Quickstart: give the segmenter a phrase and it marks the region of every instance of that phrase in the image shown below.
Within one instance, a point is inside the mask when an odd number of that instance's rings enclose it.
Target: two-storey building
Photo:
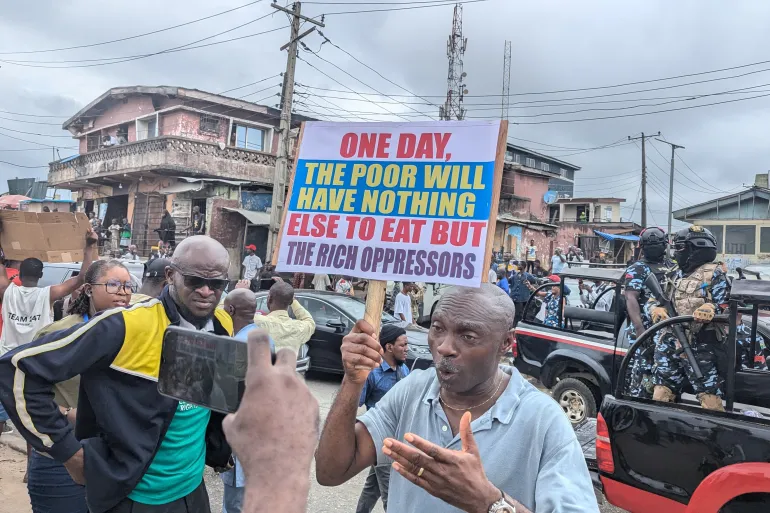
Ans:
[[[91,102],[62,124],[79,143],[79,154],[49,164],[48,186],[69,189],[76,194],[79,210],[97,214],[106,223],[126,217],[133,226],[132,240],[145,255],[158,240],[157,230],[164,211],[168,210],[176,221],[178,240],[189,234],[191,211],[196,206],[205,215],[207,232],[219,239],[234,252],[233,259],[239,263],[240,249],[244,244],[255,243],[261,252],[265,251],[278,139],[280,111],[274,108],[195,89],[163,86],[152,87],[134,86],[112,88]],[[310,118],[294,115],[292,119],[293,136],[301,122]]]

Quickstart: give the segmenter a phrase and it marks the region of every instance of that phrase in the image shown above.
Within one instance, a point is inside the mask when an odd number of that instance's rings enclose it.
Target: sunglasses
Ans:
[[[210,290],[220,291],[224,290],[230,281],[226,278],[205,278],[195,275],[186,274],[180,271],[176,266],[172,266],[173,269],[183,277],[185,287],[195,290],[202,288],[206,285]]]
[[[136,293],[136,287],[134,283],[129,281],[125,282],[122,282],[118,280],[108,280],[107,282],[101,283],[94,283],[91,285],[101,285],[105,286],[107,293],[112,294],[118,294],[121,289],[125,292]]]

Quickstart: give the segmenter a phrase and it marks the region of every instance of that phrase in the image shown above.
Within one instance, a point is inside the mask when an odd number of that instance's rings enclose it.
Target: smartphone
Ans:
[[[164,335],[158,381],[158,390],[162,395],[208,408],[221,413],[231,413],[237,410],[245,389],[245,379],[248,362],[247,342],[207,332],[169,326]],[[275,362],[274,352],[271,359]]]

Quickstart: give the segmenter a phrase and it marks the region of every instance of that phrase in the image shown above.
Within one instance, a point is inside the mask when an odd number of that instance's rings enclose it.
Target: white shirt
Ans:
[[[315,290],[320,291],[326,291],[327,287],[331,287],[331,282],[329,276],[326,274],[315,274],[312,284]]]
[[[491,284],[496,284],[497,282],[497,274],[495,270],[491,269],[488,272],[488,282]]]
[[[346,280],[340,279],[335,288],[335,292],[345,294],[352,295],[352,285],[348,282]]]
[[[403,314],[404,317],[407,324],[412,324],[413,320],[411,298],[406,294],[399,292],[400,293],[396,296],[394,308],[394,315],[399,319],[401,318],[399,314]]]
[[[242,264],[245,267],[243,279],[250,280],[256,277],[258,270],[261,269],[263,265],[261,259],[257,255],[253,254],[245,257]]]
[[[0,338],[0,355],[32,341],[37,332],[42,328],[53,322],[51,312],[50,287],[30,287],[18,286],[12,283],[5,291],[2,303],[3,329]]]

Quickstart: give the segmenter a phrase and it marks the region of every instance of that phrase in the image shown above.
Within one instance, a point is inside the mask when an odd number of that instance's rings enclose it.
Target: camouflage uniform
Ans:
[[[738,354],[737,360],[741,369],[751,369],[768,370],[766,359],[769,355],[767,346],[764,337],[758,333],[756,334],[755,355],[754,363],[750,361],[751,335],[751,327],[740,323],[736,329],[737,348]]]
[[[424,291],[422,287],[417,284],[413,284],[413,288],[409,291],[409,295],[411,300],[413,315],[413,323],[418,324],[420,318],[424,300]]]
[[[652,344],[637,352],[632,356],[628,366],[629,371],[626,375],[626,392],[633,397],[652,398],[652,386],[651,379],[653,363],[653,355]],[[641,318],[645,330],[652,326],[649,301],[652,297],[652,293],[645,287],[645,281],[653,271],[648,264],[642,261],[637,261],[626,269],[624,285],[625,290],[638,291]],[[633,324],[630,320],[626,328],[626,336],[630,347],[636,340],[638,335]]]
[[[545,312],[545,316],[543,324],[546,326],[554,327],[558,328],[560,326],[559,317],[559,304],[562,296],[555,296],[552,292],[548,292],[544,299],[544,302],[546,307]]]
[[[653,378],[654,385],[666,387],[675,395],[681,394],[686,379],[689,381],[696,395],[709,394],[721,397],[723,395],[722,386],[723,378],[718,374],[716,349],[714,344],[726,338],[726,333],[723,327],[718,327],[708,324],[703,325],[693,322],[691,326],[685,330],[685,335],[690,337],[690,345],[703,375],[703,379],[698,379],[673,333],[667,329],[661,331],[655,343]],[[716,262],[702,265],[686,276],[680,270],[675,279],[674,303],[678,315],[691,315],[698,308],[707,303],[714,304],[717,314],[722,313],[727,304],[729,293],[729,283],[721,265]]]

